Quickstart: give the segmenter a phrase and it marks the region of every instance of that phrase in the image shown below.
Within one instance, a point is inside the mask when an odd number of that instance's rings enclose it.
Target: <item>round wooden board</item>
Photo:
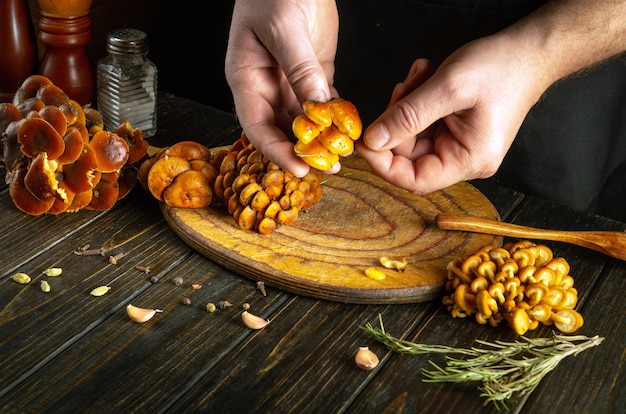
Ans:
[[[161,204],[161,210],[173,230],[192,248],[217,263],[256,281],[294,293],[324,299],[353,303],[417,303],[440,298],[447,275],[446,266],[453,258],[470,254],[485,244],[500,245],[501,238],[487,235],[439,230],[432,221],[438,212],[466,214],[499,219],[498,211],[483,194],[467,183],[461,183],[427,195],[419,196],[393,186],[373,174],[363,160],[355,156],[342,160],[342,169],[339,174],[325,176],[322,200],[308,210],[300,213],[294,225],[280,227],[269,236],[241,230],[228,213],[214,209],[177,209]],[[382,268],[379,261],[381,256],[406,258],[409,264],[404,272]],[[379,267],[387,274],[383,280],[372,280],[363,271],[368,267]]]

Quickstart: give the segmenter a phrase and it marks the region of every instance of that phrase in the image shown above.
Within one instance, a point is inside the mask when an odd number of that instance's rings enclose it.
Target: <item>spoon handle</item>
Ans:
[[[477,217],[444,213],[439,213],[435,220],[437,226],[441,229],[466,231],[511,237],[556,241],[568,243],[588,248],[618,259],[626,260],[626,233],[614,231],[568,231],[540,229],[508,223]]]

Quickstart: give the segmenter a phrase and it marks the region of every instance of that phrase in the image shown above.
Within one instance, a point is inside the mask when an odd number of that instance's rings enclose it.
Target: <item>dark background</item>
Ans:
[[[538,0],[507,0],[505,7],[495,0],[439,0],[435,1],[405,0],[338,0],[340,19],[340,33],[336,64],[335,84],[342,96],[356,103],[365,122],[369,122],[384,109],[394,85],[404,78],[413,60],[418,57],[428,57],[437,65],[452,51],[468,40],[491,33],[511,23],[543,3]],[[229,111],[233,109],[232,98],[224,77],[224,62],[231,16],[234,0],[194,1],[113,0],[94,0],[90,13],[93,37],[88,46],[88,53],[94,65],[106,54],[105,46],[107,32],[118,27],[131,27],[143,30],[148,34],[150,41],[149,58],[156,64],[159,71],[159,89]],[[35,26],[38,19],[39,11],[36,0],[29,0]],[[40,55],[44,48],[40,44]]]

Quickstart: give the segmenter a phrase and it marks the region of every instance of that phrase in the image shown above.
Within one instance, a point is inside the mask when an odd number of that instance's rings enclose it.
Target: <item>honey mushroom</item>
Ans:
[[[169,207],[188,208],[203,208],[209,206],[213,200],[213,193],[212,184],[215,180],[217,173],[217,169],[211,162],[213,157],[210,149],[196,142],[190,141],[181,141],[156,153],[154,156],[143,161],[138,172],[139,181],[157,200],[165,202]]]
[[[299,157],[312,167],[322,171],[329,170],[339,161],[339,157],[351,156],[354,150],[354,141],[359,140],[362,130],[362,122],[356,108],[351,102],[336,97],[327,102],[305,101],[302,106],[304,113],[295,117],[292,123],[292,131],[297,140],[294,150]]]
[[[466,258],[457,258],[448,263],[448,279],[445,284],[446,291],[452,292],[442,299],[453,317],[465,317],[473,315],[477,323],[497,326],[504,318],[508,323],[509,327],[519,335],[536,328],[541,324],[553,325],[563,333],[573,333],[583,325],[583,318],[574,308],[577,302],[577,291],[573,286],[574,280],[569,274],[569,264],[562,258],[554,258],[552,252],[547,246],[535,244],[526,240],[499,248],[485,246]]]
[[[312,171],[300,179],[272,162],[250,143],[243,132],[240,137],[233,145],[229,153],[222,158],[214,184],[215,196],[215,204],[223,204],[242,230],[254,230],[261,234],[269,234],[282,225],[286,226],[291,225],[296,221],[300,211],[308,209],[318,202],[322,195],[321,173]]]
[[[304,115],[297,116],[293,123],[294,133],[303,138],[295,144],[296,152],[316,168],[301,178],[297,177],[273,163],[252,145],[244,133],[228,150],[213,151],[195,141],[183,141],[162,149],[152,156],[143,159],[137,171],[137,179],[143,188],[148,191],[158,200],[174,208],[224,207],[242,230],[255,230],[261,234],[270,234],[280,226],[292,225],[297,219],[299,212],[308,209],[317,203],[322,195],[322,174],[319,170],[328,170],[336,163],[339,157],[351,154],[354,149],[354,141],[361,136],[362,126],[357,110],[350,102],[337,98],[327,102],[321,103],[308,101],[303,104]],[[398,271],[404,270],[406,262],[389,262]],[[100,127],[96,124],[90,128],[90,133],[98,132]],[[92,115],[85,110],[87,120]]]
[[[101,114],[93,108],[84,108],[70,98],[57,86],[44,76],[34,75],[24,81],[14,96],[13,103],[0,104],[0,131],[3,135],[0,156],[0,166],[7,169],[6,179],[14,205],[27,214],[36,215],[78,211],[82,208],[97,209],[109,209],[135,185],[137,175],[133,163],[144,158],[148,147],[141,131],[125,123],[116,130],[125,136],[103,130]],[[123,181],[117,182],[123,176]]]

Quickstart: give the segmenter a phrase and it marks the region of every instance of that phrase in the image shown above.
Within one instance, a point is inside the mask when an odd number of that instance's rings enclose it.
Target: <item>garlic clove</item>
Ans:
[[[356,353],[355,358],[356,365],[360,368],[364,370],[371,370],[377,367],[379,363],[379,359],[375,353],[370,350],[367,346],[363,346],[358,349]]]
[[[126,307],[128,316],[135,322],[141,323],[145,322],[149,320],[157,313],[163,312],[162,310],[156,309],[148,309],[136,307],[131,304]]]
[[[269,324],[269,321],[250,313],[247,311],[242,311],[242,318],[243,322],[248,328],[258,330],[263,328]]]

